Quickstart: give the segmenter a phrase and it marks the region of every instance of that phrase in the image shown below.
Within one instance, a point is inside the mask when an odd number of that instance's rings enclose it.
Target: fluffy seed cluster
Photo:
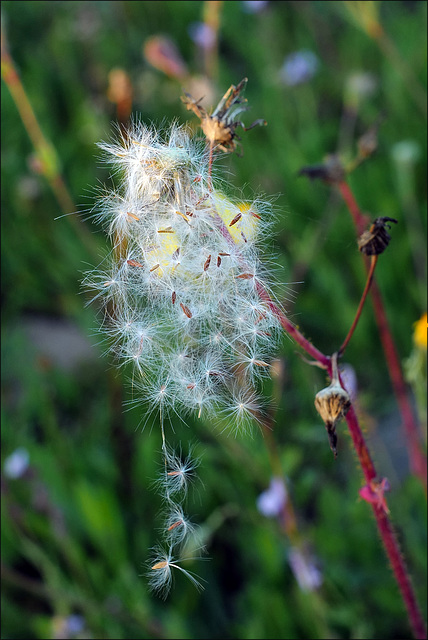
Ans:
[[[131,362],[134,368],[134,382],[153,408],[160,410],[162,418],[172,411],[181,417],[188,413],[211,418],[218,417],[224,427],[240,428],[252,422],[259,412],[260,404],[255,389],[255,381],[269,373],[269,360],[279,334],[278,322],[269,305],[266,272],[259,259],[259,240],[270,226],[270,206],[257,199],[251,202],[233,201],[219,189],[209,174],[207,152],[199,148],[183,128],[173,124],[165,136],[141,124],[135,124],[118,142],[100,144],[118,179],[118,187],[101,195],[98,215],[114,244],[109,265],[102,272],[89,274],[85,284],[96,289],[105,302],[109,320],[107,330],[113,338],[115,352],[124,363]]]

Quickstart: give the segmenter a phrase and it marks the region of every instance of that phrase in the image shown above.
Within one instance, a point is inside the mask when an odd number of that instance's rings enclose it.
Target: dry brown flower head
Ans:
[[[211,115],[202,107],[200,103],[202,99],[196,100],[189,94],[186,91],[181,98],[186,107],[189,111],[193,111],[200,120],[200,125],[211,147],[218,149],[227,153],[235,151],[237,146],[236,139],[239,139],[236,133],[237,127],[241,127],[245,132],[258,125],[267,125],[266,121],[262,119],[257,120],[247,127],[239,120],[236,120],[236,116],[249,108],[245,105],[247,100],[240,95],[248,81],[245,77],[237,86],[231,85],[222,98]]]
[[[364,231],[358,240],[358,246],[360,251],[366,255],[370,256],[373,255],[378,255],[384,251],[387,247],[391,238],[390,234],[388,233],[387,229],[392,227],[386,223],[391,222],[397,223],[397,220],[386,216],[384,217],[379,217],[375,219],[368,230]]]

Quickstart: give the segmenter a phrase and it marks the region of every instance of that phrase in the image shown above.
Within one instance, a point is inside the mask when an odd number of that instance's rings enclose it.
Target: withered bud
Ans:
[[[391,237],[387,230],[392,227],[386,223],[391,222],[397,223],[398,221],[390,217],[377,217],[368,230],[364,231],[358,240],[358,244],[359,250],[367,256],[378,255],[382,253],[387,247],[391,238]]]
[[[341,418],[345,416],[351,405],[351,401],[348,393],[338,384],[338,383],[332,384],[318,392],[315,397],[315,406],[318,412],[325,423],[335,423]]]
[[[334,154],[328,156],[323,164],[317,165],[312,165],[301,168],[298,174],[300,176],[305,176],[312,180],[319,179],[328,184],[338,183],[344,180],[345,176],[345,171],[338,157]]]
[[[360,158],[365,159],[369,157],[374,154],[377,150],[378,146],[378,126],[374,126],[364,133],[358,140],[357,145]]]
[[[362,161],[368,158],[376,152],[378,147],[378,135],[380,127],[384,120],[385,116],[382,112],[377,118],[370,128],[365,131],[360,137],[357,142],[359,157]]]
[[[337,362],[338,353],[332,355],[332,375],[330,385],[317,393],[314,401],[315,407],[325,424],[329,439],[330,447],[334,454],[335,458],[337,457],[337,444],[336,425],[339,420],[346,415],[351,405],[350,397],[346,390],[340,385],[338,373]]]
[[[240,95],[248,81],[245,77],[237,86],[232,85],[224,95],[217,106],[210,115],[200,104],[201,99],[195,101],[190,94],[185,92],[181,99],[188,110],[193,111],[200,120],[200,125],[209,144],[218,149],[226,153],[235,151],[237,145],[235,138],[239,140],[236,131],[237,127],[241,127],[244,131],[248,131],[258,125],[267,125],[266,121],[262,119],[257,120],[247,127],[239,120],[236,120],[236,116],[240,113],[248,109],[246,105],[247,100]]]

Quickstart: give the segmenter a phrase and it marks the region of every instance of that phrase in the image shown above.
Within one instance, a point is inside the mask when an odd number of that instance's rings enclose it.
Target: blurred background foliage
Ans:
[[[426,419],[421,385],[426,367],[426,344],[416,348],[412,327],[426,309],[426,106],[426,2],[35,2],[3,1],[2,21],[11,54],[44,135],[51,143],[47,161],[55,169],[55,154],[74,206],[59,205],[4,82],[2,86],[2,524],[2,638],[401,638],[410,636],[404,608],[378,539],[370,508],[357,495],[363,482],[344,425],[339,427],[339,458],[334,460],[312,399],[325,384],[325,374],[301,361],[292,343],[285,337],[273,380],[264,391],[278,404],[272,438],[293,505],[313,582],[290,561],[292,544],[277,519],[265,517],[257,508],[257,497],[268,488],[273,473],[264,434],[226,435],[200,420],[175,425],[168,438],[186,451],[190,441],[201,461],[188,510],[201,529],[209,560],[186,565],[206,582],[201,594],[180,574],[166,603],[148,593],[145,576],[148,551],[158,538],[160,499],[152,485],[160,469],[160,432],[155,420],[143,430],[145,402],[134,402],[126,371],[118,370],[95,332],[97,310],[81,287],[82,274],[106,255],[108,242],[90,218],[97,184],[109,181],[108,169],[99,162],[96,142],[111,137],[113,121],[126,121],[132,111],[144,122],[189,121],[197,132],[197,122],[179,100],[183,88],[214,106],[229,86],[248,76],[246,94],[252,112],[242,116],[246,124],[263,117],[269,124],[242,135],[243,154],[220,158],[216,171],[228,180],[230,193],[246,198],[261,191],[274,199],[275,231],[266,250],[278,265],[279,293],[292,320],[321,350],[331,354],[342,341],[352,321],[365,280],[352,222],[340,195],[330,186],[297,175],[302,167],[321,163],[328,154],[338,153],[345,164],[355,158],[357,138],[381,118],[377,153],[353,172],[349,180],[362,210],[372,218],[383,214],[398,219],[389,250],[381,257],[376,273],[398,351],[418,392],[420,422]],[[410,474],[405,442],[370,303],[345,355],[358,381],[358,411],[378,469],[391,482],[389,505],[421,605],[426,607],[426,499],[419,481]]]

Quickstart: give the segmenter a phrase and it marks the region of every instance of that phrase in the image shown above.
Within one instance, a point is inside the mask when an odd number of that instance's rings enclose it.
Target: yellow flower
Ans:
[[[427,349],[427,313],[424,313],[418,321],[414,325],[414,333],[413,338],[416,346],[422,349],[428,350]]]

